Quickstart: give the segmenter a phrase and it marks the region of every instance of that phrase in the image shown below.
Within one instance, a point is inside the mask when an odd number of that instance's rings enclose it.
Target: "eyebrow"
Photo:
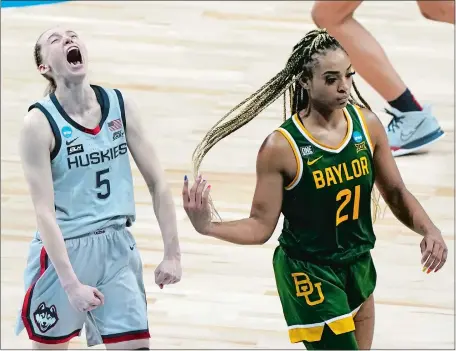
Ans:
[[[49,41],[52,37],[57,36],[57,37],[61,37],[61,35],[55,32],[53,33],[48,37],[47,41]],[[65,34],[72,34],[77,35],[74,31],[70,30],[65,32],[67,33]]]
[[[324,75],[334,74],[336,75],[340,73],[339,71],[327,71],[322,74]],[[348,68],[345,70],[348,71],[352,66],[352,64],[350,64]]]

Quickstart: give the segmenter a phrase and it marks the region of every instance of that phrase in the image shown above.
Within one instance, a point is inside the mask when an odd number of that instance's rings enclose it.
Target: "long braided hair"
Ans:
[[[279,98],[283,93],[284,105],[284,121],[287,117],[286,104],[288,90],[290,111],[292,115],[304,109],[307,116],[310,111],[309,96],[307,90],[302,87],[299,81],[303,79],[309,81],[312,77],[313,69],[317,63],[316,56],[323,54],[329,50],[343,49],[339,42],[324,29],[317,29],[309,32],[294,46],[292,52],[283,69],[254,93],[232,109],[219,120],[208,132],[203,139],[197,146],[192,155],[194,176],[198,175],[203,158],[219,141],[228,136],[248,123]],[[353,80],[352,84],[358,100],[350,93],[349,103],[371,110],[370,106],[362,97]],[[212,214],[221,219],[213,204],[212,199],[210,199]],[[377,215],[378,201],[373,196],[373,202],[375,207],[374,216],[374,222]]]

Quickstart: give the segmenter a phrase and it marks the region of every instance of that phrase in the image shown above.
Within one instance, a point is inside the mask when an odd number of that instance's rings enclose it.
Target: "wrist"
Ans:
[[[198,232],[201,234],[207,236],[212,236],[212,234],[214,231],[215,223],[211,221],[203,228]]]
[[[77,285],[79,281],[69,261],[68,262],[55,260],[57,261],[53,262],[52,262],[56,271],[58,277],[61,285],[64,289],[65,291],[72,288]]]
[[[166,245],[165,244],[164,251],[164,259],[175,259],[180,260],[181,257],[180,246],[178,242],[174,242],[174,243]]]
[[[181,256],[180,250],[176,251],[177,250],[174,250],[170,251],[165,251],[164,255],[164,259],[167,260],[179,260],[180,262]]]
[[[79,280],[75,277],[74,278],[68,279],[60,279],[61,284],[65,292],[67,293],[76,287],[80,284]]]
[[[434,235],[436,234],[441,235],[441,231],[436,227],[434,227],[432,228],[424,231],[423,236]]]

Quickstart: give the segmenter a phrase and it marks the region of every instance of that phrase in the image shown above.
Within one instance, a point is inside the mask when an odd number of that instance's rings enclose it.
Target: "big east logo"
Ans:
[[[119,130],[113,133],[113,141],[114,141],[119,138],[123,136],[124,134],[123,130]]]

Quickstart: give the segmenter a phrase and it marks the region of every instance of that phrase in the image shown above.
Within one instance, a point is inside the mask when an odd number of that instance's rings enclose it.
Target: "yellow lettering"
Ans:
[[[336,226],[345,221],[348,220],[348,215],[339,216],[341,212],[349,202],[351,198],[351,191],[348,189],[344,189],[340,191],[339,191],[336,196],[336,201],[340,201],[343,197],[345,197],[344,201],[342,203],[339,207],[336,213]]]
[[[330,167],[326,168],[325,169],[326,176],[327,186],[330,186],[332,181],[335,184],[337,184],[337,182],[332,171]]]
[[[334,172],[337,176],[339,180],[339,183],[342,183],[343,181],[341,170],[342,165],[340,164],[338,164],[336,169],[335,165],[334,167],[333,165],[332,168]]]
[[[347,167],[345,163],[343,163],[342,166],[344,170],[345,178],[348,181],[352,179],[353,179],[353,175],[352,177],[348,172],[348,171]]]
[[[369,174],[369,165],[368,160],[366,156],[363,156],[358,159],[353,159],[351,162],[351,168],[345,163],[341,163],[334,166],[327,167],[323,170],[316,170],[312,172],[312,173],[317,190],[318,189],[344,183],[344,182],[364,176]]]
[[[359,215],[359,211],[360,193],[360,185],[357,185],[355,188],[354,204],[353,213],[353,220],[354,220],[358,219]]]
[[[319,189],[325,187],[325,182],[323,174],[324,173],[320,170],[316,170],[312,172],[312,173],[315,183],[317,189]]]
[[[365,175],[369,174],[368,164],[367,159],[365,156],[362,156],[360,159],[361,167],[363,175]]]
[[[360,162],[359,161],[358,159],[354,159],[353,161],[352,159],[352,167],[355,178],[359,178],[362,175]]]
[[[312,284],[309,277],[306,273],[293,273],[292,276],[295,284],[296,292],[296,296],[305,298],[306,302],[309,306],[313,306],[322,303],[324,300],[324,296],[322,292],[321,286],[321,282],[316,283]],[[318,300],[311,301],[309,297],[314,291],[314,286],[316,289],[319,297]],[[299,280],[298,276],[299,277],[304,277],[304,279]]]
[[[338,209],[336,213],[336,226],[349,219],[347,214],[341,216],[342,211],[347,205],[351,199],[352,191],[349,189],[343,189],[337,193],[336,198],[337,203],[343,199],[345,200],[340,204]],[[359,215],[360,190],[360,185],[356,185],[355,188],[353,214],[352,219],[354,220],[358,219]]]

